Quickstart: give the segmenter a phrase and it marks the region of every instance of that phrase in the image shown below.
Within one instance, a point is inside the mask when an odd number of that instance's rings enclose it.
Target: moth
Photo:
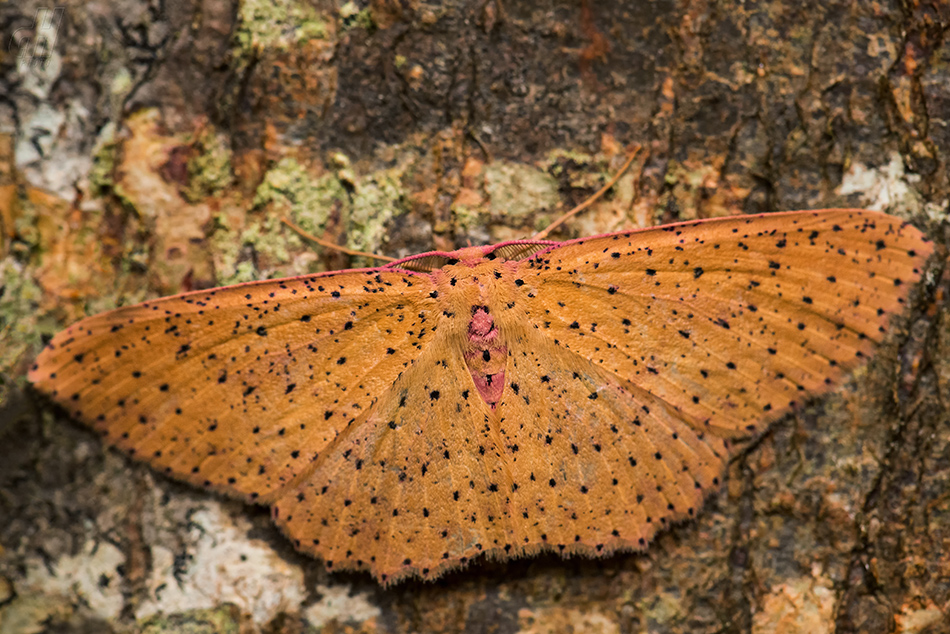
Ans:
[[[414,256],[384,266],[256,282],[158,299],[86,318],[55,336],[30,369],[29,381],[110,445],[176,479],[271,508],[274,521],[299,550],[321,558],[329,569],[367,570],[384,584],[412,576],[433,578],[482,556],[501,560],[546,551],[594,556],[645,548],[657,531],[699,512],[705,497],[719,487],[734,441],[750,437],[812,396],[838,384],[884,337],[890,315],[900,312],[933,247],[915,227],[886,214],[857,210],[823,210],[703,220],[566,241],[517,241]]]

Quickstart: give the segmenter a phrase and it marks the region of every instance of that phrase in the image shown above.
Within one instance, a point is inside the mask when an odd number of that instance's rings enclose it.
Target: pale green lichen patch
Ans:
[[[36,309],[42,299],[42,291],[25,269],[13,256],[0,260],[0,373],[11,372],[21,359],[38,351],[42,346],[41,335],[54,333],[60,326],[51,320],[47,322],[38,317]]]
[[[456,229],[461,234],[469,234],[473,230],[483,226],[486,220],[485,215],[480,208],[464,204],[453,204],[452,211]]]
[[[263,217],[256,217],[248,220],[246,225],[235,227],[230,218],[225,214],[220,214],[214,218],[215,225],[211,240],[212,249],[214,253],[215,282],[223,286],[263,279],[289,276],[306,272],[287,265],[293,261],[288,246],[288,237],[293,235],[284,230],[278,216],[270,214]],[[291,242],[296,238],[290,237]]]
[[[345,224],[350,214],[351,204],[349,194],[338,174],[331,173],[315,176],[293,158],[284,158],[268,171],[256,192],[253,201],[254,208],[266,208],[268,219],[242,233],[237,241],[245,245],[261,245],[273,257],[282,257],[282,263],[290,260],[288,248],[299,252],[305,245],[298,235],[280,224],[280,218],[285,217],[303,230],[322,238],[332,214]],[[305,257],[307,261],[293,267],[290,273],[297,274],[314,271],[312,265],[319,249],[306,244]],[[234,279],[241,279],[254,274],[254,270],[245,264],[234,269]],[[348,172],[349,161],[343,157],[330,157],[333,163],[343,160],[339,171]],[[280,241],[280,248],[275,244],[267,246],[275,240]]]
[[[244,245],[240,230],[234,228],[231,217],[225,213],[215,215],[213,219],[213,230],[209,241],[214,260],[215,282],[219,285],[227,285],[255,280],[257,271],[252,258],[244,256]]]
[[[114,172],[118,145],[115,139],[115,124],[109,121],[98,134],[93,152],[92,166],[88,177],[94,196],[103,196],[114,188]]]
[[[286,218],[308,233],[322,237],[332,213],[337,213],[344,223],[348,217],[351,205],[348,193],[342,181],[333,173],[315,176],[295,158],[285,157],[266,173],[252,200],[254,210],[247,216],[235,210],[225,211],[217,215],[211,240],[215,257],[215,279],[220,284],[232,284],[259,279],[301,274],[311,272],[318,253],[309,246],[305,250],[303,241],[281,223],[281,218]]]
[[[339,14],[343,28],[346,30],[356,28],[361,28],[367,31],[372,31],[376,26],[371,13],[371,8],[367,7],[361,10],[354,1],[348,1],[341,6],[339,10]]]
[[[545,160],[545,171],[557,179],[566,178],[567,183],[570,187],[582,189],[599,189],[606,182],[610,175],[606,172],[607,162],[604,158],[579,151],[560,149],[550,151]],[[568,167],[573,163],[575,170]]]
[[[239,610],[232,604],[228,604],[212,609],[198,609],[170,615],[158,615],[146,620],[141,626],[141,634],[238,634],[241,630],[240,626],[241,618]]]
[[[560,201],[557,181],[543,170],[524,164],[495,161],[484,168],[485,189],[490,199],[490,210],[494,218],[502,218],[521,219],[539,211],[556,207]]]
[[[238,15],[238,23],[235,34],[238,47],[242,52],[259,51],[274,48],[285,50],[306,40],[326,38],[330,32],[325,17],[306,3],[293,0],[245,0],[239,4]]]
[[[288,231],[279,231],[279,217],[286,217],[306,232],[322,237],[331,218],[343,226],[347,237],[346,247],[362,251],[375,252],[384,240],[389,220],[405,211],[401,180],[404,168],[398,167],[358,177],[344,154],[337,153],[329,157],[335,172],[316,177],[293,158],[284,158],[268,171],[255,194],[253,203],[256,208],[265,208],[272,219],[259,229],[250,229],[236,236],[226,235],[225,241],[234,240],[240,244],[259,244],[269,229],[281,235],[280,241],[298,248],[302,243],[296,235]],[[233,272],[222,279],[243,281],[243,277],[254,272],[244,267],[243,273],[238,266],[240,259],[231,247],[232,258],[225,258],[224,269]],[[229,222],[218,219],[226,231]],[[367,264],[356,261],[354,265]],[[274,256],[280,255],[272,249]]]
[[[368,252],[374,252],[378,250],[385,236],[387,223],[394,217],[405,212],[405,204],[400,179],[404,169],[398,167],[386,170],[379,171],[360,178],[356,184],[352,199],[352,208],[349,219],[347,235],[347,246],[353,249]]]
[[[335,207],[346,206],[349,201],[348,194],[339,179],[331,173],[315,178],[299,162],[292,158],[283,158],[268,172],[256,192],[253,202],[254,207],[270,206],[274,212],[289,217],[304,230],[316,234],[320,233],[326,225],[330,213]]]
[[[219,134],[212,128],[208,127],[201,130],[192,144],[195,152],[188,161],[187,165],[188,177],[188,184],[182,193],[189,202],[196,202],[205,197],[218,194],[232,183],[231,152],[225,137]]]
[[[118,117],[121,112],[126,99],[133,89],[134,90],[137,84],[128,68],[121,66],[116,70],[108,87],[109,91],[109,102],[111,111]],[[111,127],[115,123],[111,121],[106,125]]]

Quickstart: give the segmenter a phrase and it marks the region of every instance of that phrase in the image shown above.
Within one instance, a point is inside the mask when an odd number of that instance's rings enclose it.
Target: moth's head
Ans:
[[[388,264],[385,268],[395,268],[424,273],[430,273],[448,266],[461,266],[474,268],[486,262],[494,262],[519,261],[530,257],[559,243],[551,241],[531,241],[525,240],[506,242],[495,245],[473,246],[467,247],[450,252],[430,252],[411,257]]]

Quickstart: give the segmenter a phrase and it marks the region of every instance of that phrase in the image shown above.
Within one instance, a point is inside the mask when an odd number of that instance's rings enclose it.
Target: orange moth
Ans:
[[[890,315],[900,312],[933,247],[920,231],[895,217],[861,210],[825,210],[703,220],[562,242],[522,241],[415,256],[380,267],[257,282],[157,299],[84,319],[54,337],[30,371],[31,382],[113,446],[175,478],[271,508],[274,520],[299,549],[323,559],[328,568],[368,570],[385,584],[413,575],[432,578],[482,555],[502,559],[549,551],[596,556],[645,548],[658,530],[698,512],[706,495],[717,489],[735,440],[751,436],[799,404],[841,382],[884,336]]]

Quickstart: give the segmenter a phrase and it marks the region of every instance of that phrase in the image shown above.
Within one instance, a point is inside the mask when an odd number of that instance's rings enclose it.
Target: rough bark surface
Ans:
[[[483,561],[431,584],[411,582],[383,589],[364,575],[328,574],[321,563],[296,554],[260,509],[226,501],[169,481],[117,455],[27,390],[23,376],[44,338],[81,316],[142,299],[251,279],[342,268],[365,263],[306,244],[278,222],[283,215],[328,240],[393,256],[526,236],[597,189],[636,142],[647,150],[613,192],[557,237],[569,237],[676,220],[782,209],[858,206],[881,209],[912,220],[946,245],[950,184],[950,5],[939,0],[821,1],[648,0],[567,3],[487,0],[462,1],[196,0],[68,3],[59,18],[34,0],[0,3],[0,623],[2,632],[594,631],[599,632],[950,632],[950,285],[938,262],[886,346],[848,385],[781,422],[731,465],[727,484],[695,521],[666,532],[645,552],[595,560],[539,557],[502,564]]]

